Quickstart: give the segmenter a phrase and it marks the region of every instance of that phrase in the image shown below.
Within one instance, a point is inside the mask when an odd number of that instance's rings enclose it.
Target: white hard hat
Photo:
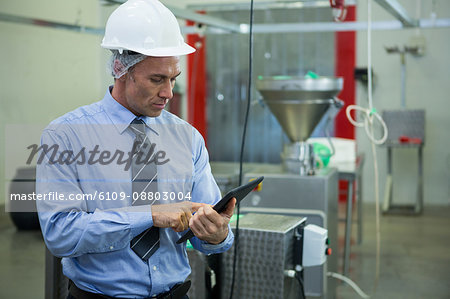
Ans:
[[[163,57],[164,56],[177,56],[189,54],[195,52],[194,48],[185,43],[176,18],[171,11],[160,2],[156,0],[129,0],[118,7],[110,16],[106,24],[105,33],[101,46],[106,49],[117,50],[121,53],[125,50],[129,50],[149,56]]]

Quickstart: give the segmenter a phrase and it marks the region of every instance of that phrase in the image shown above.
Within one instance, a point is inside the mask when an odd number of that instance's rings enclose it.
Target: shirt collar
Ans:
[[[110,86],[107,90],[103,99],[101,102],[106,112],[114,125],[121,135],[125,131],[136,116],[130,111],[118,102],[112,97],[111,92],[113,86]],[[155,117],[142,116],[138,117],[145,122],[146,126],[159,135],[150,125],[155,123]]]

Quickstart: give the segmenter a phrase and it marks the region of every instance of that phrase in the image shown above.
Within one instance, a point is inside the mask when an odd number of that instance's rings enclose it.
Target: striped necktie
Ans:
[[[154,198],[157,191],[158,193],[157,174],[157,167],[155,163],[148,163],[149,158],[151,161],[151,156],[147,155],[152,152],[152,146],[145,132],[145,124],[141,119],[135,118],[129,126],[131,130],[136,136],[133,146],[134,152],[132,162],[132,184],[133,200],[132,205],[154,204],[155,201],[151,202],[143,199]],[[143,232],[132,240],[130,244],[131,249],[141,258],[146,261],[159,247],[160,240],[159,237],[159,228],[155,227],[151,227]],[[145,192],[148,196],[143,196]],[[151,193],[153,196],[149,197]]]

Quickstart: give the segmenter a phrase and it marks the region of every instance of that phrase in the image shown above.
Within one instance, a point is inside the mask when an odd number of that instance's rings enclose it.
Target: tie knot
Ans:
[[[131,122],[131,123],[129,127],[137,136],[140,135],[145,135],[145,124],[143,120],[136,118]]]

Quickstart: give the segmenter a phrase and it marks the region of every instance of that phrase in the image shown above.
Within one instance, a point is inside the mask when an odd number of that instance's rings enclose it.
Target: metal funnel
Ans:
[[[277,119],[284,131],[292,142],[306,141],[329,107],[335,101],[334,98],[343,88],[343,78],[329,77],[309,78],[285,76],[264,77],[260,76],[256,83],[256,87],[263,97],[263,99]]]

